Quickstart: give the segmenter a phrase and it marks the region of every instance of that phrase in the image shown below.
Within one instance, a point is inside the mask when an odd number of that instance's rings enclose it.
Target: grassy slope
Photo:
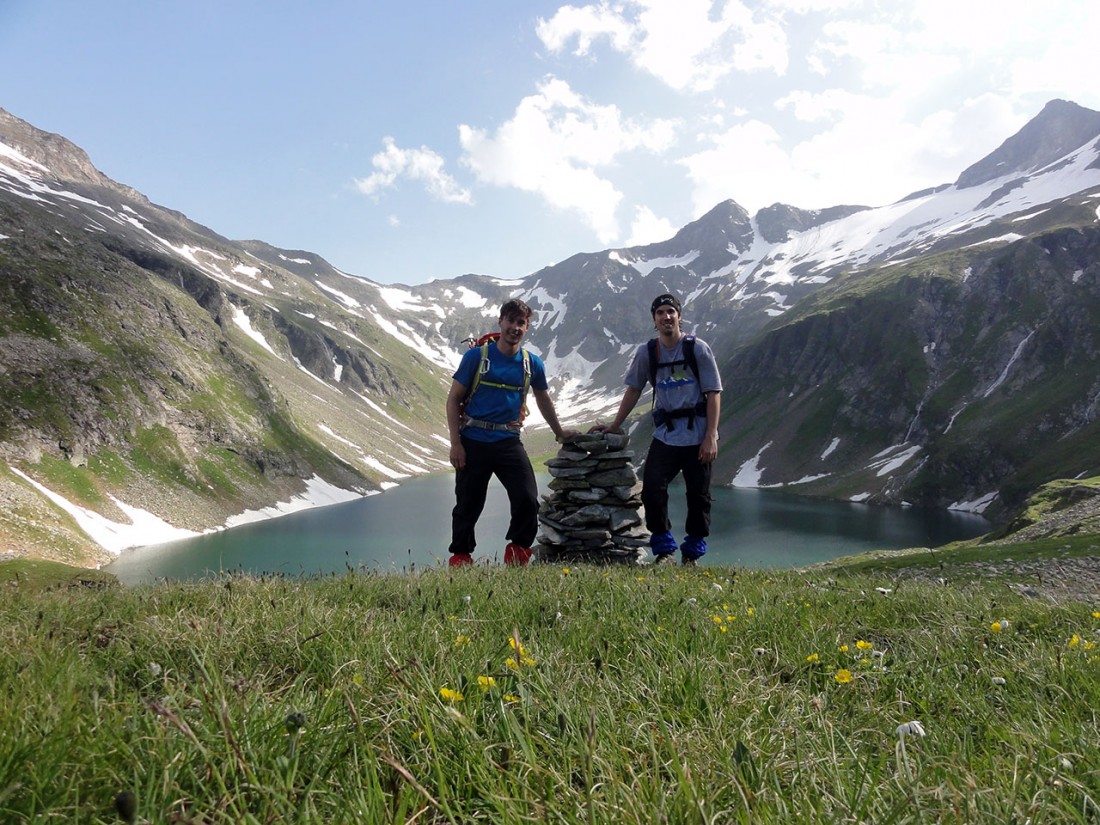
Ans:
[[[157,822],[691,822],[984,821],[1095,822],[1100,813],[1100,648],[1100,605],[1025,599],[999,582],[910,583],[885,597],[874,590],[893,581],[881,572],[601,569],[540,566],[522,570],[482,567],[405,576],[351,575],[310,581],[238,580],[148,588],[98,590],[25,576],[0,606],[1,647],[0,821],[114,821],[113,797],[121,788],[136,794],[138,816]],[[897,726],[919,720],[928,736],[898,737]]]

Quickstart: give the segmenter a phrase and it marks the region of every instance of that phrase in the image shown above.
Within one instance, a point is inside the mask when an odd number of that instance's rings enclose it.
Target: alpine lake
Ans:
[[[195,580],[229,574],[307,577],[352,572],[407,572],[447,564],[455,475],[444,473],[412,478],[383,493],[350,502],[317,508],[184,540],[126,550],[105,569],[125,584]],[[984,517],[967,513],[816,500],[779,491],[714,486],[711,533],[701,565],[761,568],[793,568],[866,551],[938,546],[984,534],[992,527]],[[478,529],[477,563],[501,563],[508,520],[508,501],[503,489],[494,479]],[[683,486],[675,482],[670,491],[670,512],[674,534],[681,539],[685,512]],[[538,473],[540,493],[548,493],[549,474]]]

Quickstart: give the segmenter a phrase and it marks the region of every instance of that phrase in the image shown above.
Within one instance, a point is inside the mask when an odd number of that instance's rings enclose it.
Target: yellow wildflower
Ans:
[[[464,701],[464,697],[461,692],[446,687],[440,688],[440,697],[446,701],[455,702]]]
[[[454,643],[454,648],[462,648],[466,647],[470,645],[472,641],[470,637],[460,634],[455,638]]]
[[[1092,617],[1096,619],[1100,619],[1100,611],[1095,611],[1092,613]]]
[[[842,653],[848,653],[849,651],[849,647],[847,644],[843,644],[839,646],[839,651]]]
[[[496,682],[494,677],[490,676],[478,675],[478,682],[479,686],[483,691],[487,691],[491,687],[496,687]]]
[[[504,701],[511,703],[520,703],[520,697],[512,694],[505,694],[503,697]]]
[[[515,637],[509,637],[509,644],[512,649],[517,651],[521,656],[526,654],[526,651],[522,644],[518,642]]]
[[[567,567],[562,569],[562,571],[564,575],[569,575],[571,570]]]
[[[1079,635],[1075,633],[1071,638],[1068,643],[1068,647],[1073,648],[1077,647],[1080,643],[1080,639]]]
[[[873,644],[864,640],[858,640],[856,644],[857,649],[862,650],[869,650],[873,648]]]
[[[1001,623],[995,620],[990,626],[990,628],[993,633],[999,633],[1003,630]]]
[[[751,617],[755,615],[755,613],[754,608],[748,608],[747,611],[747,615]]]
[[[814,663],[818,662],[820,657],[817,653],[812,653],[806,657],[806,661],[810,663]]]
[[[843,684],[849,683],[852,679],[852,675],[850,671],[846,669],[839,669],[836,673],[834,677],[837,682]]]

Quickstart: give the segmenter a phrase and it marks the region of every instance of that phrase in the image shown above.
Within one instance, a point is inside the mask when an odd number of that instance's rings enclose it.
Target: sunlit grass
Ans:
[[[599,568],[574,565],[427,571],[416,575],[350,575],[310,581],[225,579],[214,583],[103,590],[68,588],[36,593],[12,586],[0,609],[0,821],[117,822],[116,794],[133,794],[135,821],[166,822],[983,822],[1096,822],[1100,814],[1100,605],[1030,601],[997,584],[901,585],[863,575],[838,581],[759,571]]]

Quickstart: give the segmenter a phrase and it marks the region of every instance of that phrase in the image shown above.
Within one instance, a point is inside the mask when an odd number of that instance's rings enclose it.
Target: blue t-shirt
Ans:
[[[506,424],[520,419],[523,399],[524,374],[522,352],[518,350],[514,356],[506,356],[499,351],[494,341],[488,344],[489,372],[481,376],[481,382],[476,392],[468,401],[465,412],[468,417],[497,423]],[[468,389],[472,386],[481,362],[481,347],[474,347],[465,353],[452,378]],[[462,430],[463,437],[486,442],[518,437],[518,432],[491,430],[475,427],[469,427]],[[530,388],[536,390],[548,389],[544,364],[540,358],[528,350],[531,371]],[[487,386],[486,381],[518,388],[514,390]]]
[[[688,364],[680,363],[673,367],[658,366],[654,394],[654,406],[658,409],[669,411],[693,407],[704,398],[705,393],[722,391],[721,380],[712,350],[703,340],[695,338],[695,355],[699,373],[698,382]],[[701,444],[706,430],[706,415],[697,415],[693,427],[688,427],[688,418],[673,419],[655,428],[654,437],[671,446],[692,446]],[[643,344],[637,350],[624,379],[625,385],[643,391],[650,379],[648,344]],[[666,349],[658,338],[658,364],[664,364],[683,360],[683,336],[674,348]]]

